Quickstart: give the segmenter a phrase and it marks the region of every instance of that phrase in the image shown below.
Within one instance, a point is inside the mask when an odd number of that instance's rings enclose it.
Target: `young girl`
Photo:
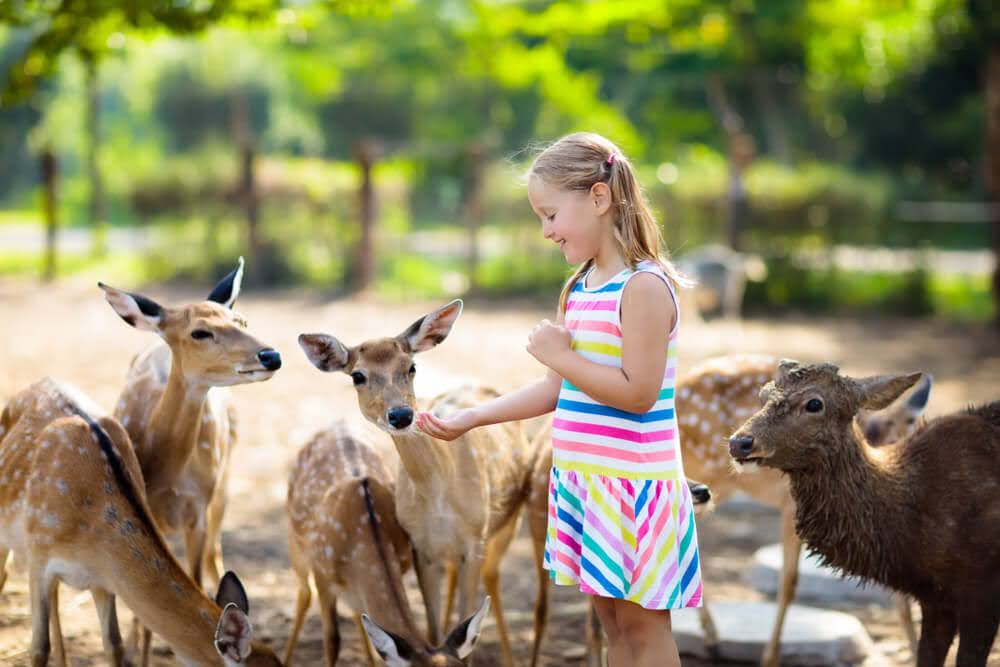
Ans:
[[[549,369],[543,378],[487,403],[440,419],[426,412],[418,415],[417,426],[434,437],[449,441],[478,426],[533,417],[555,410],[545,566],[557,585],[574,585],[591,596],[609,641],[610,667],[680,665],[668,610],[701,606],[702,585],[691,499],[681,463],[674,403],[678,312],[676,290],[683,278],[661,254],[661,235],[630,164],[613,143],[596,134],[580,133],[564,137],[539,154],[529,172],[528,195],[546,238],[558,244],[568,263],[580,265],[561,293],[557,323],[542,320],[529,335],[527,350]]]

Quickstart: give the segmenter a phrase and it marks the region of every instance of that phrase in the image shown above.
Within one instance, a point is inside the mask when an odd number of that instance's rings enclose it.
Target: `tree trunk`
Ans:
[[[994,43],[989,47],[985,81],[986,138],[985,155],[987,207],[990,222],[994,260],[994,269],[992,285],[996,323],[1000,327],[1000,44]]]
[[[87,103],[86,124],[88,141],[86,159],[86,166],[90,187],[90,220],[93,232],[92,253],[97,256],[104,256],[107,251],[107,226],[105,198],[99,163],[99,149],[101,141],[100,120],[100,99],[98,58],[93,54],[84,54],[83,59],[86,70],[86,89]]]
[[[45,257],[42,277],[44,282],[50,282],[55,278],[57,267],[56,243],[57,223],[57,194],[56,185],[58,168],[56,157],[49,146],[43,150],[40,161],[43,190],[43,213],[45,221],[46,239]]]
[[[474,292],[477,286],[476,276],[479,259],[479,250],[478,235],[482,223],[483,209],[483,176],[485,151],[482,142],[472,142],[466,147],[467,171],[467,186],[464,207],[464,215],[468,238],[467,265],[467,274],[469,290]]]
[[[376,151],[374,143],[370,141],[362,141],[356,146],[355,155],[361,177],[359,192],[359,211],[360,237],[355,255],[349,282],[350,288],[360,292],[369,286],[374,275],[374,232],[376,213],[376,204],[372,176],[372,171]]]
[[[760,113],[768,150],[775,159],[781,163],[787,165],[791,164],[791,153],[786,124],[782,115],[782,110],[775,97],[775,89],[772,84],[769,71],[763,68],[756,68],[749,77],[752,94],[756,105]]]
[[[249,277],[259,277],[266,273],[261,254],[261,247],[259,233],[259,199],[256,186],[255,171],[255,152],[251,144],[245,144],[241,149],[241,169],[240,192],[247,222],[247,242],[250,270]]]

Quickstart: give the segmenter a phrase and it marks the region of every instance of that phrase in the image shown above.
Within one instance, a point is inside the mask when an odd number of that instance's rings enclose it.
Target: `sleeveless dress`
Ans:
[[[556,585],[574,585],[587,594],[628,600],[653,610],[701,607],[702,585],[692,501],[683,472],[674,404],[679,308],[677,322],[665,342],[669,353],[658,400],[647,413],[631,413],[599,403],[564,379],[559,395],[553,423],[553,466],[550,474],[548,526],[543,563]],[[627,268],[601,286],[586,287],[589,273],[580,278],[568,296],[564,321],[573,338],[572,348],[590,361],[622,368],[621,296],[629,280],[639,272],[650,272],[663,279],[677,305],[676,291],[657,264],[643,261],[635,269]]]

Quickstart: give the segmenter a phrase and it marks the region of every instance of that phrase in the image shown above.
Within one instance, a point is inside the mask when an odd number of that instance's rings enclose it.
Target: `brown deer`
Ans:
[[[16,395],[4,409],[0,425],[0,549],[23,552],[29,574],[32,626],[31,665],[45,667],[51,651],[49,625],[56,618],[53,606],[57,581],[90,590],[97,606],[105,649],[111,664],[124,665],[122,643],[117,630],[114,597],[121,597],[145,624],[166,639],[180,658],[193,665],[232,665],[274,666],[282,664],[268,647],[252,641],[245,594],[234,575],[227,573],[215,602],[206,596],[174,559],[156,525],[145,498],[141,471],[125,429],[112,417],[92,417],[77,392],[47,378]]]
[[[182,532],[189,571],[199,585],[204,570],[214,582],[222,568],[219,544],[230,458],[235,442],[235,418],[222,387],[267,380],[282,366],[279,353],[250,334],[245,319],[231,309],[240,291],[244,265],[241,257],[237,268],[217,285],[206,301],[179,307],[166,308],[145,297],[100,284],[110,305],[121,318],[135,328],[156,333],[164,341],[134,357],[114,413],[130,435],[144,475],[148,500],[158,524],[166,533]]]
[[[298,340],[310,361],[323,372],[341,371],[352,376],[363,416],[392,436],[400,459],[395,495],[398,518],[413,542],[416,574],[427,609],[429,641],[436,644],[442,619],[441,587],[446,565],[458,565],[459,613],[464,618],[474,609],[480,575],[492,601],[505,664],[513,664],[500,594],[499,564],[516,531],[533,459],[519,423],[507,423],[475,429],[452,443],[438,441],[415,428],[414,355],[432,348],[446,338],[463,309],[458,299],[416,321],[399,336],[370,340],[350,348],[330,335],[302,334]],[[480,403],[497,395],[494,391],[479,387],[466,387],[437,396],[428,408],[439,414]]]
[[[840,374],[836,366],[825,364],[803,366],[791,361],[781,361],[774,380],[760,391],[764,407],[737,430],[729,440],[730,455],[741,467],[749,463],[786,473],[795,503],[795,530],[825,563],[861,580],[877,582],[916,598],[923,612],[917,659],[918,667],[942,666],[957,629],[960,638],[957,659],[958,667],[985,667],[1000,619],[1000,401],[932,420],[901,442],[876,449],[870,446],[853,419],[860,409],[883,409],[917,381],[921,374],[854,379]]]
[[[778,665],[781,632],[787,609],[795,595],[801,541],[794,532],[794,506],[786,481],[774,470],[756,476],[734,475],[724,440],[759,406],[758,393],[777,368],[777,359],[761,355],[729,355],[704,360],[679,378],[676,387],[676,408],[685,476],[707,485],[714,501],[725,501],[736,491],[742,491],[761,503],[779,509],[782,517],[782,538],[784,557],[777,601],[778,610],[773,632],[761,661],[767,667]],[[926,376],[919,389],[908,399],[879,412],[864,411],[858,415],[859,425],[874,436],[879,444],[900,439],[913,429],[926,404],[930,389],[930,376]],[[546,441],[535,446],[541,451],[532,476],[529,504],[532,530],[544,536],[547,517],[548,476],[551,463],[550,435],[544,429],[541,438]],[[706,597],[699,612],[707,647],[718,646],[718,636]],[[602,645],[600,629],[588,621],[588,658],[597,661]],[[908,602],[900,597],[899,607],[905,629],[912,634]],[[536,626],[544,632],[544,609],[536,608]],[[533,665],[540,650],[541,634],[536,634]],[[541,568],[542,553],[536,553],[536,567]],[[539,601],[548,595],[540,583]]]
[[[334,667],[341,647],[336,610],[338,599],[343,598],[354,611],[369,666],[377,665],[366,638],[366,632],[382,658],[392,665],[461,665],[475,644],[488,604],[484,604],[472,618],[459,625],[439,648],[428,647],[415,622],[401,578],[411,564],[410,540],[399,524],[396,514],[393,476],[375,449],[340,421],[332,427],[319,432],[300,450],[290,476],[288,489],[289,543],[290,559],[299,584],[294,622],[285,652],[284,663],[290,665],[304,617],[310,605],[312,580],[320,603],[327,667]],[[364,611],[378,619],[380,626],[371,621],[364,622],[360,613]]]

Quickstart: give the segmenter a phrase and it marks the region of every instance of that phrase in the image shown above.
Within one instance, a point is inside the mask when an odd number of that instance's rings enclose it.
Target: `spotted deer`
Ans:
[[[392,436],[399,458],[395,497],[399,521],[413,542],[416,573],[427,610],[429,641],[436,644],[442,619],[441,586],[447,564],[458,565],[458,611],[463,618],[474,609],[480,575],[492,602],[505,663],[513,664],[500,594],[498,566],[516,531],[533,458],[519,423],[506,423],[475,429],[451,443],[436,440],[415,428],[414,356],[438,345],[447,337],[463,308],[459,299],[421,318],[396,337],[372,339],[350,348],[332,336],[321,334],[302,334],[298,341],[313,365],[325,372],[341,371],[352,376],[363,416]],[[434,398],[428,409],[439,415],[480,403],[498,394],[484,387],[463,387]]]
[[[397,520],[393,475],[375,449],[342,421],[316,434],[300,451],[289,478],[287,508],[289,519],[289,555],[298,583],[295,617],[283,660],[289,666],[311,598],[311,583],[316,589],[321,614],[327,667],[334,667],[339,656],[340,640],[336,610],[338,599],[344,599],[353,610],[369,667],[377,665],[371,650],[372,645],[389,665],[462,665],[478,637],[488,604],[484,604],[475,615],[454,629],[441,646],[433,648],[426,643],[414,619],[401,578],[411,563],[411,542]],[[379,621],[363,620],[362,611]]]
[[[675,403],[685,476],[707,485],[714,501],[725,501],[736,491],[742,491],[761,503],[779,509],[782,517],[782,539],[784,558],[778,596],[778,610],[773,633],[762,660],[765,667],[775,667],[778,663],[781,630],[788,606],[794,598],[801,542],[794,529],[794,508],[786,482],[774,470],[754,477],[734,475],[724,443],[729,434],[759,406],[758,393],[777,367],[777,359],[761,355],[728,355],[707,360],[695,366],[677,380]],[[932,378],[928,375],[910,397],[880,411],[864,411],[858,415],[858,424],[880,444],[901,439],[914,428],[928,400]],[[548,490],[548,473],[551,462],[551,445],[544,443],[532,477],[529,504],[532,529],[544,535]],[[718,636],[706,597],[699,612],[708,647],[718,646]],[[602,642],[599,628],[588,621],[588,659],[598,661]],[[908,602],[901,598],[897,602],[906,632],[914,633]],[[544,624],[544,610],[536,609],[536,634],[534,654],[538,655]],[[541,554],[536,552],[536,567],[541,568]],[[540,587],[539,600],[544,594]]]
[[[235,442],[235,418],[223,387],[270,379],[282,364],[279,353],[247,332],[247,320],[231,309],[241,290],[244,263],[241,257],[238,266],[213,289],[206,301],[178,307],[164,307],[146,297],[100,284],[110,305],[123,320],[137,329],[156,333],[163,341],[134,357],[114,413],[131,437],[144,475],[148,500],[158,524],[167,533],[183,533],[188,570],[200,586],[203,570],[216,582],[222,567],[219,544],[230,458]]]
[[[262,667],[281,665],[268,646],[252,641],[244,592],[235,576],[228,572],[215,602],[204,594],[171,554],[146,502],[141,470],[125,430],[117,421],[92,410],[93,406],[68,386],[47,378],[14,395],[0,417],[0,550],[21,552],[28,570],[32,624],[31,661],[35,667],[47,666],[51,651],[50,626],[58,633],[54,604],[59,580],[77,588],[89,589],[97,607],[105,650],[111,665],[124,665],[123,650],[115,615],[115,596],[122,598],[144,623],[166,639],[178,656],[190,665],[244,665]]]
[[[761,391],[763,407],[742,424],[729,439],[729,453],[738,465],[785,473],[795,506],[795,527],[802,538],[825,563],[861,580],[877,582],[916,598],[922,611],[917,667],[937,667],[943,665],[957,630],[959,639],[957,667],[985,667],[1000,623],[1000,448],[1000,401],[934,419],[899,442],[874,449],[854,421],[858,411],[885,408],[918,380],[920,373],[852,379],[830,364],[801,365],[792,361],[781,361],[773,378]]]

